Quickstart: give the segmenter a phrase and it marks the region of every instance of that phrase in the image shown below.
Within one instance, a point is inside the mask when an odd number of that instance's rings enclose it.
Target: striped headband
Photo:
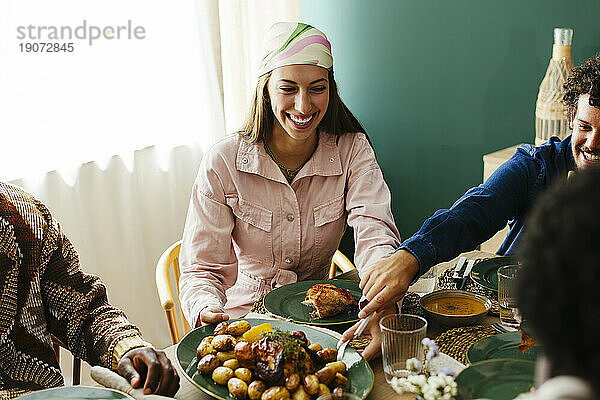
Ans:
[[[304,23],[280,22],[275,24],[266,32],[263,47],[263,54],[265,55],[262,60],[259,71],[259,77],[275,69],[282,66],[299,64],[304,65],[316,65],[331,70],[333,66],[333,60],[331,52],[331,45],[324,33],[313,27]]]

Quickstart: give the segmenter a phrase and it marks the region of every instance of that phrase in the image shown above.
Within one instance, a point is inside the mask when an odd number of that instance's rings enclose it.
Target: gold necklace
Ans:
[[[299,167],[295,169],[292,169],[288,168],[279,162],[276,158],[276,157],[269,147],[266,140],[264,140],[264,147],[267,153],[285,175],[288,182],[291,182],[301,169],[302,168],[304,164],[303,164]]]

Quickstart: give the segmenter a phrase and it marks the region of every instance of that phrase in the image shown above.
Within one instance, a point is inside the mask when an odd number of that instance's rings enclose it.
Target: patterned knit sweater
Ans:
[[[106,288],[98,277],[82,273],[76,251],[48,210],[42,203],[15,186],[0,183],[0,398],[10,398],[27,391],[63,385],[64,381],[53,349],[50,334],[55,335],[74,355],[87,361],[91,364],[114,368],[120,356],[127,350],[145,345],[141,338],[138,328],[128,321],[124,313],[108,303]]]

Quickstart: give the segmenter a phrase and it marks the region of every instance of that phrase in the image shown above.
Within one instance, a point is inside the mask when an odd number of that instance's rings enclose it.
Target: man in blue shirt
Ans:
[[[362,278],[360,286],[369,303],[358,315],[363,318],[377,310],[379,314],[390,305],[401,300],[411,282],[435,264],[452,259],[463,252],[472,250],[491,237],[509,223],[510,231],[497,253],[503,255],[513,253],[525,228],[524,221],[537,196],[546,188],[558,181],[565,181],[571,173],[591,165],[600,165],[600,56],[588,60],[581,66],[573,70],[565,86],[566,93],[564,98],[573,134],[561,141],[555,137],[538,147],[527,145],[520,146],[513,157],[505,163],[484,183],[468,191],[448,209],[442,209],[435,212],[413,236],[403,242],[397,252],[371,267]],[[365,350],[365,357],[369,358],[377,352],[378,340],[374,340],[373,345]],[[372,334],[376,334],[376,321],[380,318],[374,318],[369,327]],[[351,337],[356,325],[345,332],[343,338]]]

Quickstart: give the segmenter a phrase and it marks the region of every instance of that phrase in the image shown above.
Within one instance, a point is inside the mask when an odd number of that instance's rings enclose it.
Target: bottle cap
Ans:
[[[554,44],[557,45],[571,45],[572,43],[573,30],[570,28],[555,28],[554,31]]]

